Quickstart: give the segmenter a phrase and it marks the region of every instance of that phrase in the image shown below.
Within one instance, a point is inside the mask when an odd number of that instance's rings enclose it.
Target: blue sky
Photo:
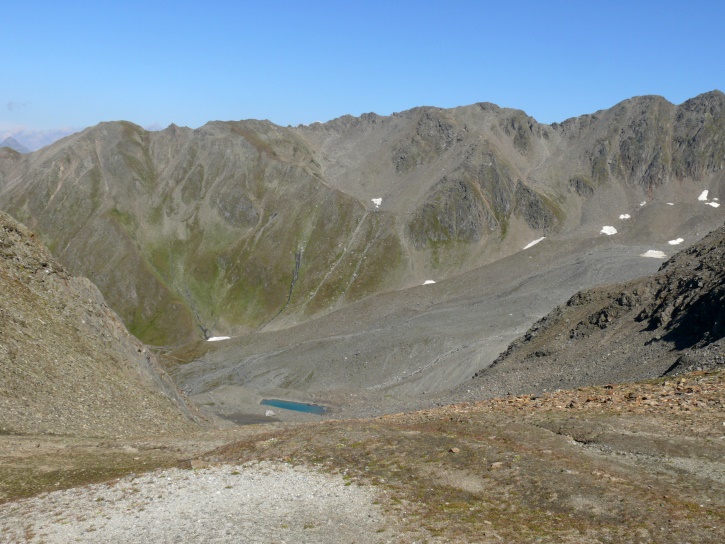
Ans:
[[[725,90],[725,40],[721,24],[725,19],[725,1],[662,2],[456,1],[368,1],[364,2],[278,1],[128,1],[116,3],[64,0],[10,2],[2,8],[0,40],[0,140],[11,134],[33,149],[63,134],[105,121],[125,119],[153,129],[173,123],[197,128],[209,120],[267,119],[282,125],[324,121],[343,115],[373,111],[384,115],[422,105],[451,107],[485,101],[524,110],[541,122],[549,123],[606,108],[634,95],[660,94],[676,104],[708,90]]]

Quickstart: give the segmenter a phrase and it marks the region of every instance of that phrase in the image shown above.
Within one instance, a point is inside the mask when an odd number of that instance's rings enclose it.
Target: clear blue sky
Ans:
[[[484,101],[522,109],[541,122],[550,123],[611,106],[634,95],[660,94],[676,104],[705,91],[725,88],[725,2],[696,0],[688,2],[644,1],[561,2],[557,1],[328,1],[128,1],[122,2],[9,0],[0,11],[0,138],[13,134],[32,148],[65,132],[109,120],[129,120],[146,127],[161,128],[173,123],[197,128],[209,120],[267,119],[282,125],[325,121],[347,113],[355,115],[371,111],[384,115],[422,105],[450,107]]]

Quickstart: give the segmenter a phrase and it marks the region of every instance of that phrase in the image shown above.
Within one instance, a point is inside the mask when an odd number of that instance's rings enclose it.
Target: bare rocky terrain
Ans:
[[[101,124],[28,156],[0,147],[0,205],[38,229],[38,236],[4,213],[0,220],[0,542],[126,541],[275,542],[722,542],[725,538],[724,296],[723,145],[725,95],[715,90],[676,107],[657,97],[637,97],[602,112],[544,126],[522,113],[482,104],[448,110],[421,108],[386,117],[369,114],[294,129],[251,120],[148,132],[127,122]],[[260,405],[263,397],[313,402],[329,408],[323,417]],[[89,273],[100,289],[72,273]],[[125,326],[155,346],[144,346]]]
[[[315,402],[330,406],[338,417],[372,415],[432,399],[461,384],[466,385],[477,371],[487,366],[534,322],[582,288],[636,277],[655,271],[662,261],[640,257],[649,245],[624,246],[603,236],[579,242],[544,241],[528,250],[452,279],[393,293],[377,295],[309,323],[287,329],[247,335],[213,343],[203,342],[171,353],[186,364],[171,358],[168,370],[180,387],[205,410],[226,416],[243,414],[265,415],[265,407],[258,405],[263,397]],[[276,417],[299,419],[300,415],[277,412]]]
[[[375,492],[370,487],[350,486],[341,477],[280,463],[261,463],[249,466],[229,464],[201,468],[193,472],[176,468],[121,480],[114,485],[100,484],[87,488],[56,492],[14,504],[7,511],[13,523],[0,523],[3,541],[97,542],[105,540],[130,543],[143,542],[305,542],[336,543],[341,542],[376,543],[394,537],[379,505],[374,505]],[[260,524],[260,514],[267,518]]]
[[[156,424],[131,409],[113,437],[89,439],[61,420],[51,420],[61,437],[30,430],[0,434],[0,542],[95,542],[100,539],[133,542],[235,542],[241,538],[259,542],[297,541],[306,542],[670,542],[715,543],[725,538],[725,454],[725,378],[721,348],[723,227],[665,263],[657,274],[624,284],[579,292],[566,307],[556,309],[507,350],[495,365],[470,381],[471,398],[482,398],[497,380],[507,388],[506,377],[487,377],[499,369],[517,368],[534,341],[560,325],[559,316],[568,314],[571,330],[582,330],[567,312],[577,309],[584,315],[613,316],[603,320],[582,319],[588,334],[570,336],[573,351],[581,341],[586,352],[570,364],[601,363],[605,350],[614,351],[602,336],[621,326],[619,342],[634,347],[638,360],[668,375],[655,379],[447,404],[461,391],[450,392],[426,409],[365,419],[334,419],[309,423],[272,423],[193,432],[186,428],[167,428],[171,433],[132,437],[120,431]],[[23,264],[58,266],[47,255],[23,226],[5,218],[5,278]],[[88,416],[83,396],[57,400],[59,410],[78,409]],[[641,322],[655,319],[653,331],[640,331],[625,320],[636,313]],[[678,341],[666,351],[658,342],[640,342],[642,334],[660,335],[659,342]],[[557,336],[551,332],[551,339],[535,347],[555,354]],[[616,351],[608,357],[631,369],[636,365]],[[639,297],[636,305],[622,306],[622,292]],[[38,286],[28,279],[31,289],[58,291],[52,282]],[[525,385],[527,376],[538,377],[534,369],[519,379]],[[17,409],[4,413],[17,419]]]
[[[32,227],[71,273],[89,276],[133,335],[169,355],[164,365],[180,386],[211,416],[238,422],[266,417],[258,401],[270,396],[324,403],[341,415],[371,415],[405,407],[460,385],[489,364],[532,324],[583,288],[629,280],[656,270],[659,258],[669,257],[723,223],[725,94],[714,90],[675,106],[660,97],[635,97],[605,110],[547,126],[520,112],[485,103],[450,109],[423,107],[385,117],[369,114],[298,127],[279,127],[264,121],[212,122],[196,130],[173,126],[152,133],[128,122],[103,123],[26,156],[0,148],[0,206]],[[208,337],[231,336],[229,341],[208,343]],[[276,413],[274,417],[292,419],[304,416]]]
[[[106,305],[100,292],[89,280],[72,276],[55,260],[32,232],[5,214],[0,213],[0,375],[0,435],[35,434],[84,436],[118,436],[145,433],[188,432],[198,428],[193,411],[148,349],[129,333],[114,312]]]
[[[467,387],[475,391],[473,397],[529,393],[594,384],[633,381],[646,378],[725,366],[725,226],[717,229],[689,248],[678,253],[664,263],[656,274],[618,285],[606,285],[578,292],[566,304],[556,308],[539,321],[494,361],[492,367],[480,371]]]
[[[657,96],[634,97],[608,109],[545,126],[520,111],[484,103],[449,109],[423,107],[387,116],[368,114],[297,127],[280,127],[266,121],[211,122],[195,130],[174,125],[153,133],[126,121],[102,123],[28,155],[0,147],[0,208],[35,230],[62,264],[74,274],[91,278],[132,333],[149,345],[176,347],[195,339],[285,329],[334,312],[370,296],[455,277],[512,254],[541,237],[566,239],[596,236],[607,225],[640,243],[663,244],[679,237],[690,243],[721,223],[716,198],[725,198],[724,143],[725,94],[713,90],[676,106]],[[618,218],[639,212],[636,226]],[[708,202],[696,200],[707,189]]]

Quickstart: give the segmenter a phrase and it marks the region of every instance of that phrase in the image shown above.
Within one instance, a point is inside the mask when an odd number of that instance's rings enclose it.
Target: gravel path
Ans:
[[[0,542],[46,542],[51,543],[82,542],[116,542],[135,543],[228,542],[269,543],[298,542],[335,543],[343,542],[364,544],[393,541],[395,537],[380,508],[374,504],[376,492],[369,488],[349,485],[340,477],[282,464],[260,463],[251,465],[221,465],[194,470],[172,469],[123,479],[115,482],[59,491],[24,500],[0,505]]]

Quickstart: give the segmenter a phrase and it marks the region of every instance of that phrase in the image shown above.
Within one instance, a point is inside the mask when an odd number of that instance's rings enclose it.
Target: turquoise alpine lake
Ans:
[[[319,415],[323,414],[327,411],[326,407],[314,404],[296,402],[277,399],[263,399],[260,404],[270,406],[282,409],[302,412],[315,414]]]

